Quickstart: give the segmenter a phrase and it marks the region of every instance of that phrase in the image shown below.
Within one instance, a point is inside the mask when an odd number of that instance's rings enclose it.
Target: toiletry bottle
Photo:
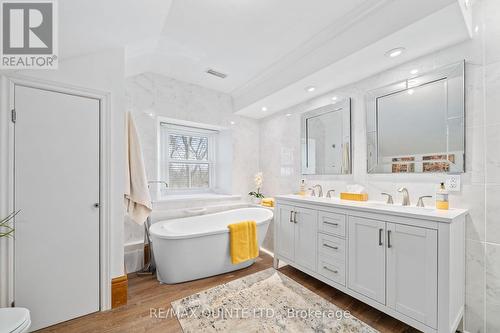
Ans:
[[[445,188],[445,184],[442,182],[437,192],[436,193],[436,208],[439,209],[444,210],[448,210],[449,208],[449,195]]]
[[[305,185],[305,181],[303,178],[301,181],[299,192],[298,194],[302,196],[305,196],[306,192]]]

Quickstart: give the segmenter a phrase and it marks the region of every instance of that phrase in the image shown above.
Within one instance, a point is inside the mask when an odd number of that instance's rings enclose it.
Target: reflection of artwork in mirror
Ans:
[[[350,99],[347,98],[334,104],[329,105],[304,113],[302,117],[302,166],[303,174],[349,174],[351,171],[351,141]]]
[[[438,71],[391,85],[369,93],[367,100],[367,133],[368,173],[417,173],[464,172],[465,131],[464,116],[464,62]]]

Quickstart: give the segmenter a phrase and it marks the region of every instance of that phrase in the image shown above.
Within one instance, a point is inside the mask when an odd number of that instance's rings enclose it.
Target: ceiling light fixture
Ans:
[[[292,114],[291,113],[287,113],[286,116],[286,117],[290,117]]]
[[[235,125],[237,123],[234,121],[230,121],[231,126],[232,125]]]
[[[333,96],[331,99],[333,100],[331,101],[337,101],[338,99],[338,97],[337,96]]]
[[[316,88],[313,86],[309,86],[308,88],[307,86],[305,90],[308,92],[312,92],[315,91]]]
[[[410,89],[407,91],[409,95],[413,95],[414,93],[414,89]]]
[[[390,50],[385,53],[385,55],[391,58],[394,58],[400,56],[405,50],[406,49],[402,47],[398,47]]]
[[[418,74],[419,70],[418,69],[414,69],[410,71],[410,74],[413,75]]]
[[[267,107],[264,106],[260,109],[264,112],[266,112],[268,110]]]

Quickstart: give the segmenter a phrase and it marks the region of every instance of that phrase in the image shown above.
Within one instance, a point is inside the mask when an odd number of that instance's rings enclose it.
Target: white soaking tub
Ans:
[[[157,278],[161,283],[173,284],[212,276],[247,267],[253,264],[255,260],[250,260],[233,266],[230,256],[230,242],[228,225],[242,221],[256,221],[257,227],[258,244],[261,245],[266,234],[269,224],[273,217],[273,212],[265,208],[254,207],[256,208],[242,208],[211,214],[161,221],[157,222],[150,227],[150,232],[157,269]]]

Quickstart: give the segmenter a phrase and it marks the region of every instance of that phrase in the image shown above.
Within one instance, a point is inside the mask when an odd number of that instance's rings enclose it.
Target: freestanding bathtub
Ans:
[[[250,260],[239,264],[233,265],[230,258],[230,242],[228,225],[236,222],[254,220],[257,224],[258,242],[260,246],[264,240],[269,224],[273,217],[273,212],[265,208],[254,207],[256,208],[243,208],[225,211],[217,213],[155,222],[150,228],[150,233],[157,270],[157,278],[161,283],[173,284],[212,276],[247,267],[253,264],[255,260]]]

